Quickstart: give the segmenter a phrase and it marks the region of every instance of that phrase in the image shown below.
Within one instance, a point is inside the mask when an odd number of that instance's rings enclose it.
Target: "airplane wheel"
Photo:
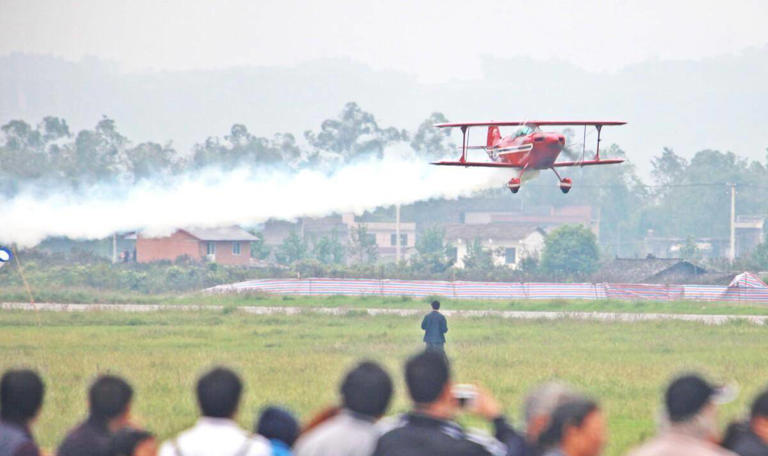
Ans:
[[[512,193],[516,193],[519,191],[521,182],[520,183],[520,179],[516,178],[511,178],[507,185],[510,190]]]
[[[570,191],[570,187],[566,187],[562,186],[560,188],[562,192],[562,193],[566,194]]]
[[[572,186],[572,182],[570,178],[565,178],[561,180],[560,184],[560,188],[563,193],[566,194],[569,192]]]

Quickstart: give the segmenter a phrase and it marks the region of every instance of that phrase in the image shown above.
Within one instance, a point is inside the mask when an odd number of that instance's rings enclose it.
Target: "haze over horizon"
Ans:
[[[469,7],[462,1],[434,2],[334,1],[318,3],[260,1],[83,1],[71,5],[49,0],[0,0],[0,124],[19,117],[33,124],[46,115],[62,116],[74,130],[92,127],[103,114],[116,120],[118,127],[132,142],[171,140],[182,151],[210,136],[224,136],[233,123],[243,123],[255,134],[268,137],[278,132],[302,133],[335,116],[347,101],[355,101],[384,125],[411,129],[435,110],[454,120],[527,119],[611,119],[628,121],[630,125],[606,131],[605,142],[619,144],[647,177],[650,158],[669,146],[687,158],[704,148],[720,149],[763,162],[768,141],[763,130],[768,113],[768,36],[763,29],[768,3],[749,0],[735,2],[701,1],[693,8],[686,2],[562,2],[480,2]]]

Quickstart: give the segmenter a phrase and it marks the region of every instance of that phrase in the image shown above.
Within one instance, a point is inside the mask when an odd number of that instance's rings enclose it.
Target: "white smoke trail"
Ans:
[[[330,174],[309,169],[296,172],[241,168],[233,171],[210,169],[178,177],[167,183],[143,182],[124,189],[116,186],[99,185],[78,193],[68,192],[41,195],[39,191],[24,191],[9,200],[0,200],[3,213],[0,228],[0,241],[30,248],[49,236],[65,236],[77,239],[97,239],[106,237],[117,231],[140,229],[150,235],[165,235],[180,227],[207,227],[259,223],[271,218],[292,219],[303,216],[320,216],[335,212],[360,212],[380,206],[409,203],[436,197],[457,198],[478,190],[503,184],[505,173],[489,169],[469,169],[432,166],[420,159],[394,154],[382,159],[344,166]]]

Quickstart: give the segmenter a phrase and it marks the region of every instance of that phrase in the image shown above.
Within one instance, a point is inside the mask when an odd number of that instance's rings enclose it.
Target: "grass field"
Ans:
[[[421,348],[419,319],[391,316],[366,317],[352,311],[342,317],[303,314],[292,316],[259,316],[242,314],[230,306],[221,311],[185,312],[163,312],[151,314],[11,312],[0,313],[0,369],[25,365],[41,370],[49,386],[44,409],[35,431],[42,446],[53,450],[67,430],[85,414],[85,388],[97,373],[110,371],[126,376],[136,388],[135,413],[140,422],[164,438],[190,425],[197,416],[192,390],[198,372],[217,363],[236,367],[248,385],[239,421],[249,428],[259,407],[267,403],[284,403],[305,418],[320,408],[333,402],[339,376],[358,358],[372,358],[384,362],[396,380],[396,397],[391,412],[404,411],[407,407],[400,366],[407,355]],[[610,442],[607,454],[619,454],[652,433],[662,387],[673,373],[686,369],[700,369],[715,378],[738,382],[742,389],[738,400],[725,406],[723,420],[741,413],[757,390],[768,382],[765,354],[768,347],[768,328],[737,322],[714,326],[683,322],[607,323],[567,320],[547,321],[511,321],[494,318],[451,318],[448,351],[453,360],[456,381],[483,383],[500,398],[510,416],[519,422],[521,400],[527,390],[539,382],[553,378],[567,380],[600,400],[609,418]]]

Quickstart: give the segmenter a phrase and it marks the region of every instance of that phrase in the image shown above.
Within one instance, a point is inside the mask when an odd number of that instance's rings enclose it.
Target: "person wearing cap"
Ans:
[[[768,455],[768,389],[757,396],[751,407],[749,420],[745,422],[737,422],[730,425],[723,442],[723,446],[741,456],[763,456]]]
[[[734,456],[735,454],[717,445],[718,438],[717,405],[727,399],[727,390],[713,385],[697,374],[687,374],[678,377],[671,382],[665,393],[665,409],[659,434],[648,442],[630,452],[629,456],[666,456],[677,455],[700,456]]]

